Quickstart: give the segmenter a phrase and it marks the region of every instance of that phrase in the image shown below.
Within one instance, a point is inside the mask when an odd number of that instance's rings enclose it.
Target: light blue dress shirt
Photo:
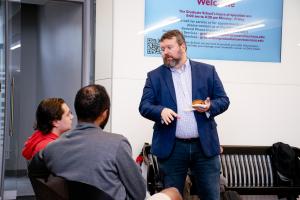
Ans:
[[[195,138],[199,137],[197,125],[195,117],[193,112],[191,111],[190,111],[192,104],[192,87],[191,68],[190,63],[188,58],[186,62],[181,68],[177,69],[171,68],[172,76],[173,81],[175,89],[177,104],[177,114],[181,117],[177,120],[176,131],[176,137],[179,138]]]

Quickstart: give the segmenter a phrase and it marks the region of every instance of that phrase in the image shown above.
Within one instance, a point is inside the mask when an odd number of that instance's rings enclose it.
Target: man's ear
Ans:
[[[53,128],[54,127],[58,127],[58,120],[54,120],[52,123]]]
[[[186,48],[187,50],[186,45],[184,42],[181,46],[181,47],[186,53]]]
[[[106,119],[106,118],[108,115],[108,109],[107,109],[103,112],[102,117],[102,119]]]
[[[106,110],[105,110],[101,113],[102,114],[98,116],[97,120],[101,122],[100,123],[102,122],[106,119],[108,112],[107,108]]]
[[[100,128],[104,129],[108,121],[109,115],[109,111],[111,110],[108,109],[104,110],[104,111],[101,116],[101,120],[99,125],[100,127]]]

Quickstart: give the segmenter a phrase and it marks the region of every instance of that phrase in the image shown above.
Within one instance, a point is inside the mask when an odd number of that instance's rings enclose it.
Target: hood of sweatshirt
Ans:
[[[53,133],[43,134],[41,131],[37,130],[32,134],[25,143],[22,151],[22,155],[28,160],[30,160],[36,153],[44,148],[45,148],[48,143],[57,139],[58,137],[57,135]]]

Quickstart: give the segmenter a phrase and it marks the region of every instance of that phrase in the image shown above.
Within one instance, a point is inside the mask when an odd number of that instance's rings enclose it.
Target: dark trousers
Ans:
[[[176,187],[183,195],[183,190],[188,170],[190,169],[193,176],[196,182],[197,193],[201,200],[220,200],[220,163],[219,156],[209,157],[209,158],[204,155],[200,144],[199,139],[188,141],[177,139],[173,150],[170,156],[166,159],[158,159],[159,165],[160,170],[163,175],[164,183],[164,188],[171,187]]]

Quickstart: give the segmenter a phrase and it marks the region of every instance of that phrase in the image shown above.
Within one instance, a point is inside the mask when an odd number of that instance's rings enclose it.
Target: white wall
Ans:
[[[298,134],[300,134],[300,84],[300,48],[299,44],[300,26],[299,22],[300,18],[300,0],[284,0],[283,19],[282,63],[247,62],[233,61],[199,60],[199,61],[215,65],[219,75],[223,82],[226,91],[231,101],[229,110],[217,117],[219,135],[221,144],[248,145],[270,145],[275,142],[282,141],[294,146],[300,147],[300,141]],[[144,0],[138,0],[125,1],[119,0],[97,0],[96,45],[96,83],[106,84],[111,91],[112,103],[112,110],[111,127],[112,132],[120,133],[126,136],[132,144],[134,156],[139,153],[144,142],[151,142],[153,122],[142,118],[138,111],[138,107],[147,72],[162,64],[161,58],[143,57],[143,36],[136,33],[144,28]]]
[[[113,42],[112,21],[113,12],[112,7],[112,0],[96,0],[96,25],[95,30],[96,28],[95,51],[95,82],[104,86],[109,94],[112,100],[112,60],[112,46]],[[111,130],[112,114],[106,126],[106,130]]]

